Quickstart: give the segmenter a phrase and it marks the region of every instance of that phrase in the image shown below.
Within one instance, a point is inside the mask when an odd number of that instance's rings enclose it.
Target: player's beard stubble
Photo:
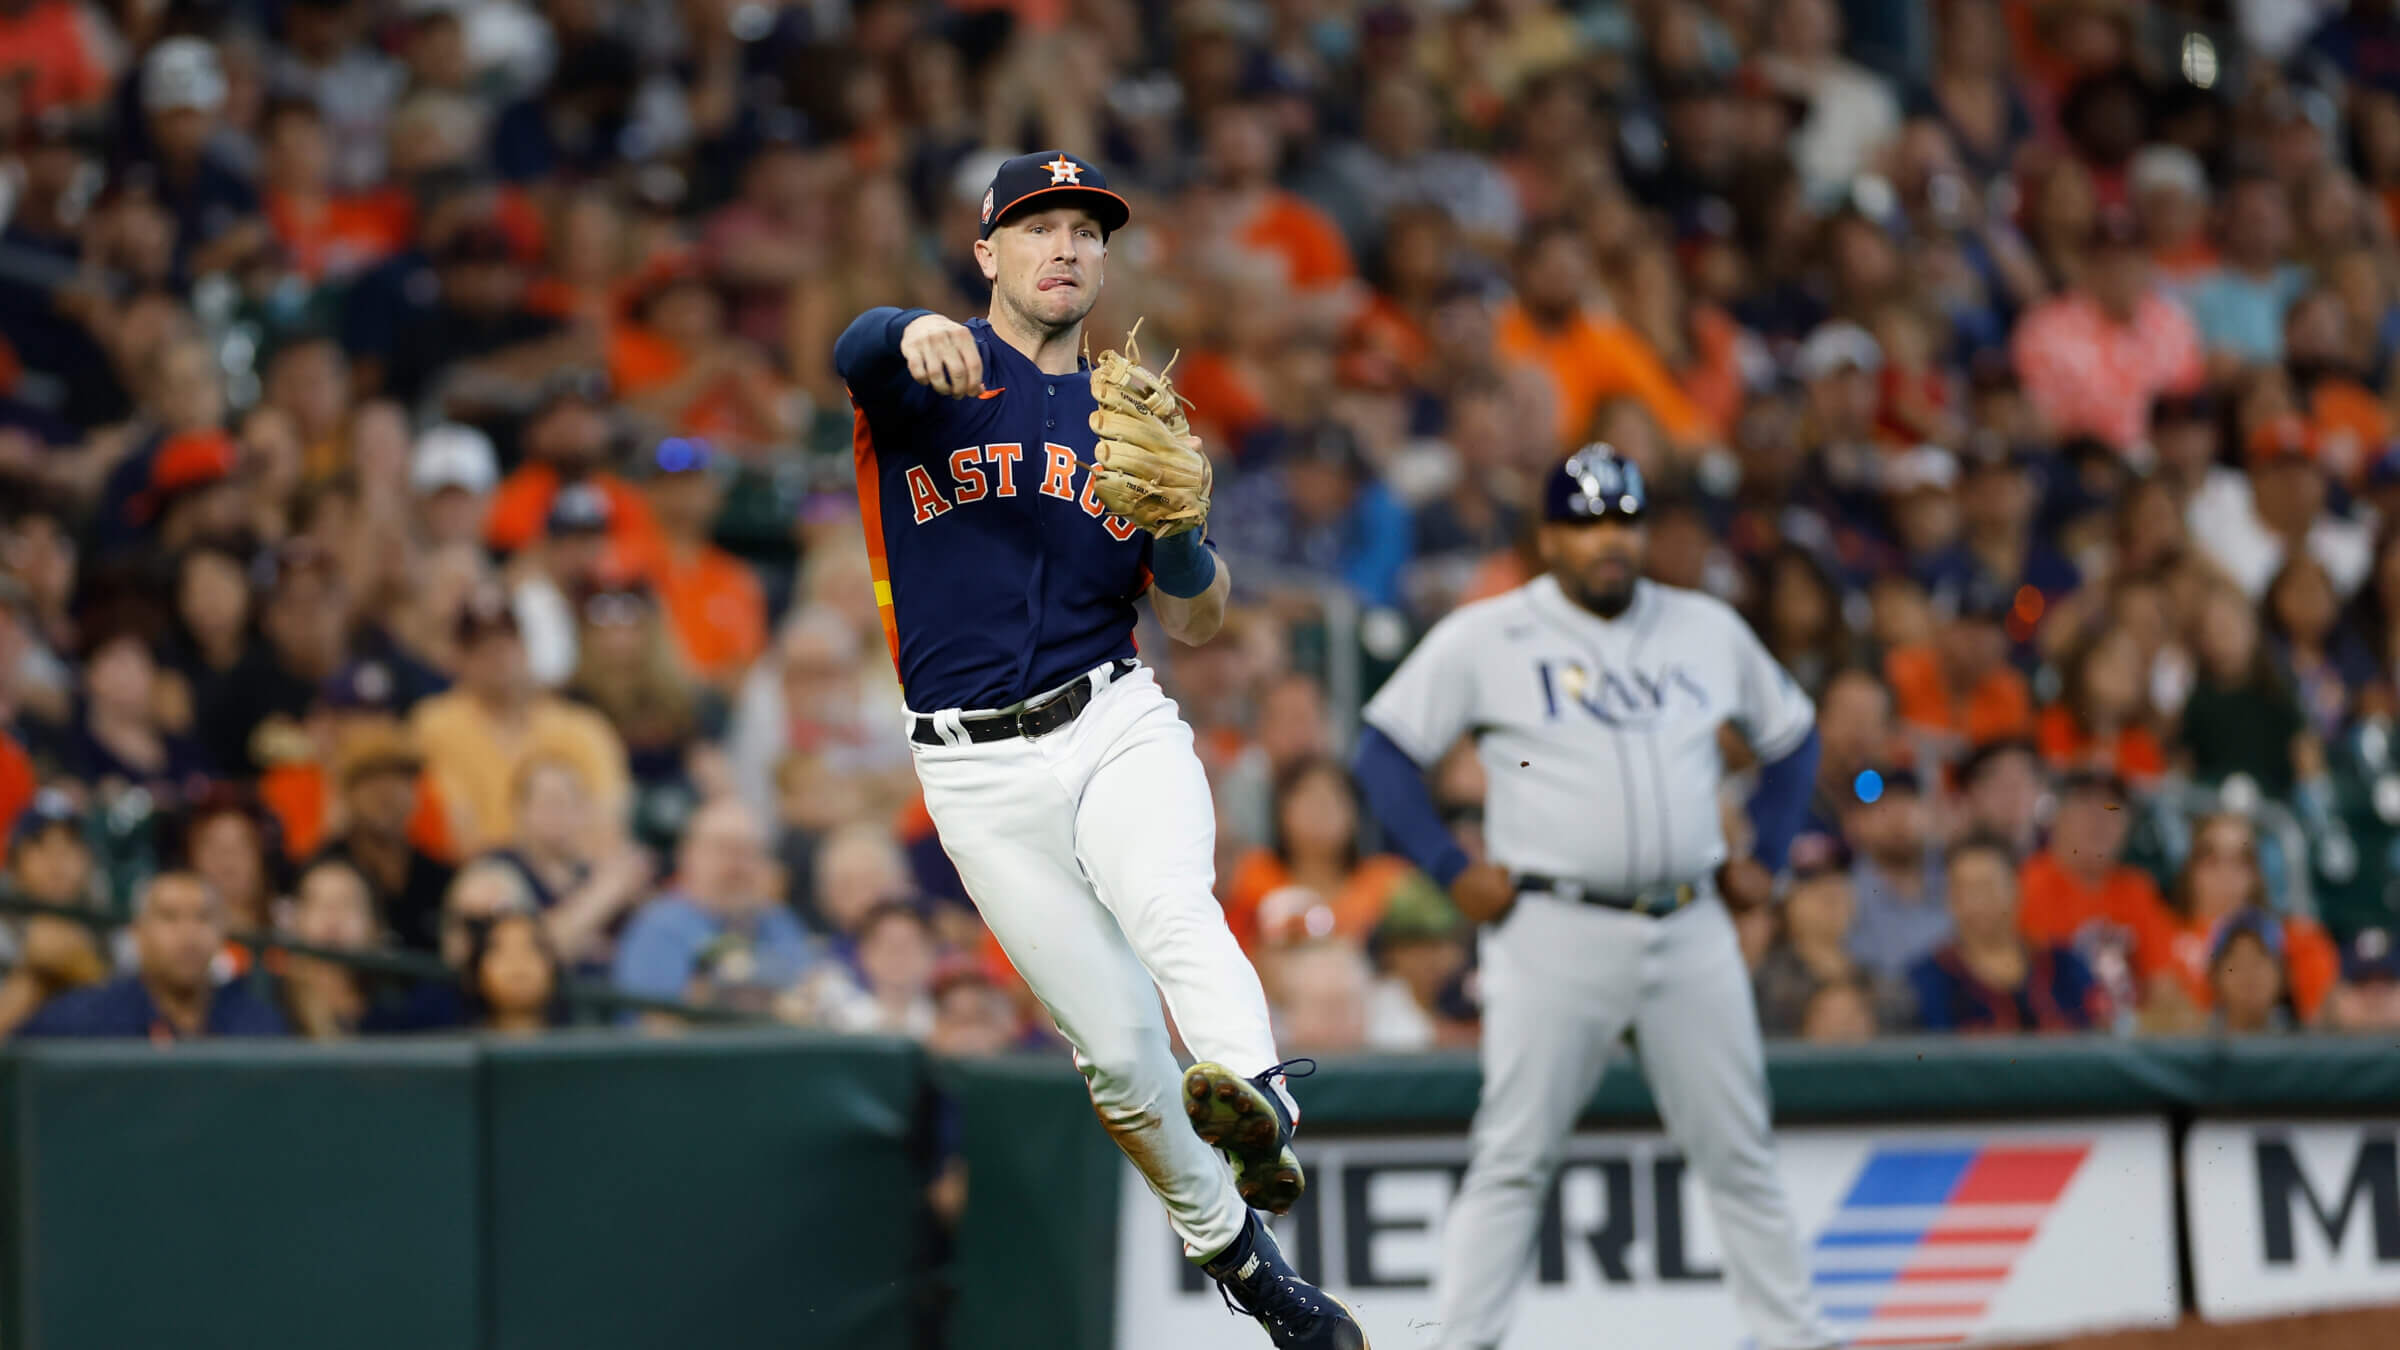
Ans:
[[[1638,527],[1593,523],[1585,524],[1553,524],[1544,527],[1543,551],[1548,568],[1570,600],[1605,619],[1616,619],[1629,608],[1646,562],[1646,537]]]

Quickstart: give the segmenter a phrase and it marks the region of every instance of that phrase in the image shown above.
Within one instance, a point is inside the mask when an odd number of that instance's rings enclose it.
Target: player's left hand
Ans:
[[[1731,858],[1719,868],[1716,879],[1719,891],[1728,908],[1738,914],[1771,902],[1774,890],[1774,877],[1763,864],[1752,858]]]

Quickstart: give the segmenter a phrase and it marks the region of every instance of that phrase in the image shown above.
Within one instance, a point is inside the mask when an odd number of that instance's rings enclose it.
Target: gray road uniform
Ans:
[[[1664,1121],[1706,1186],[1739,1312],[1769,1350],[1835,1343],[1815,1304],[1802,1244],[1774,1167],[1760,1038],[1747,971],[1712,877],[1728,853],[1719,812],[1719,725],[1732,720],[1768,762],[1806,740],[1814,724],[1811,704],[1730,607],[1704,594],[1641,581],[1627,610],[1611,621],[1577,605],[1547,575],[1512,592],[1459,610],[1436,626],[1365,709],[1365,720],[1423,765],[1473,731],[1487,776],[1486,855],[1517,879],[1518,903],[1483,935],[1483,1091],[1473,1131],[1474,1159],[1447,1224],[1436,1288],[1443,1350],[1484,1350],[1501,1344],[1563,1142],[1629,1024]]]

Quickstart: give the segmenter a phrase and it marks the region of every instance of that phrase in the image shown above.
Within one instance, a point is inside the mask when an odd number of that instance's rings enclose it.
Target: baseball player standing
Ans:
[[[1760,1037],[1750,985],[1726,904],[1761,902],[1802,818],[1818,752],[1811,704],[1732,609],[1712,597],[1644,580],[1647,493],[1637,468],[1602,444],[1573,455],[1546,479],[1539,545],[1547,573],[1510,593],[1460,609],[1436,625],[1367,707],[1356,769],[1370,801],[1398,846],[1449,889],[1465,915],[1483,924],[1483,1090],[1473,1129],[1474,1157],[1447,1223],[1436,1288],[1442,1350],[1491,1350],[1501,1344],[1562,1147],[1629,1023],[1664,1123],[1706,1185],[1737,1307],[1762,1346],[1779,1350],[1835,1344],[1815,1305],[1802,1245],[1774,1166]],[[1422,773],[1470,729],[1487,772],[1486,861],[1472,862],[1439,820]],[[1717,730],[1730,719],[1745,733],[1764,766],[1749,808],[1756,838],[1752,857],[1729,861],[1717,804],[1723,772]]]
[[[904,690],[915,767],[941,841],[988,926],[1074,1049],[1100,1118],[1163,1202],[1187,1252],[1281,1348],[1364,1350],[1366,1338],[1346,1308],[1298,1278],[1251,1207],[1288,1211],[1304,1185],[1289,1143],[1294,1117],[1261,986],[1213,899],[1214,810],[1191,730],[1134,653],[1135,602],[1146,592],[1165,631],[1187,644],[1207,641],[1220,627],[1230,578],[1204,540],[1208,469],[1165,382],[1112,351],[1096,367],[1083,360],[1083,324],[1103,285],[1107,241],[1131,210],[1088,162],[1061,152],[1019,156],[1000,166],[983,201],[976,257],[993,290],[989,317],[962,324],[924,310],[869,309],[837,341],[834,361],[855,405],[856,479],[879,607]],[[1160,991],[1201,1063],[1179,1074],[1159,1005]]]

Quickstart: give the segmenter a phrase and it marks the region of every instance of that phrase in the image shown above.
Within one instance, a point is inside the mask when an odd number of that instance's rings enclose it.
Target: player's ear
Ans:
[[[996,282],[997,274],[996,254],[989,239],[978,239],[974,244],[974,255],[983,276],[987,282]]]

